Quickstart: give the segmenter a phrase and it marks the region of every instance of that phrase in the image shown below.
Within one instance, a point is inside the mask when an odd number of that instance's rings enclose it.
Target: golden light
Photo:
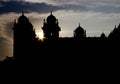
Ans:
[[[37,32],[37,37],[42,40],[44,37],[43,32],[39,32],[38,34]]]

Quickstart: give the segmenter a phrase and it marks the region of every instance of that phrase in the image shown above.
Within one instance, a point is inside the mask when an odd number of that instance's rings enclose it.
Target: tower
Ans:
[[[35,32],[33,28],[33,26],[29,21],[29,20],[24,14],[23,12],[22,15],[19,17],[17,21],[15,19],[14,24],[13,30],[14,32],[14,48],[13,52],[14,50],[14,55],[15,59],[18,58],[18,59],[22,58],[23,59],[28,56],[30,55],[28,54],[32,54],[33,47],[35,43]]]
[[[79,25],[74,31],[74,38],[78,38],[82,39],[86,37],[86,31],[80,26],[80,22]]]
[[[45,38],[49,39],[50,37],[50,39],[53,38],[59,38],[59,31],[61,31],[61,28],[60,30],[58,19],[56,19],[56,18],[52,13],[52,12],[51,10],[51,14],[48,16],[46,20],[44,19],[43,27],[42,28],[44,35]]]

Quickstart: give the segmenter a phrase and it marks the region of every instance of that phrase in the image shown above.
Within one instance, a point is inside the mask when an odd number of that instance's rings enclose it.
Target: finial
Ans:
[[[117,28],[115,24],[115,30]]]
[[[119,28],[120,26],[120,22],[118,26]]]
[[[56,23],[59,24],[58,19],[56,19]]]
[[[55,20],[58,22],[58,19]]]
[[[16,22],[16,19],[14,19],[14,22]]]
[[[24,15],[24,11],[22,11],[22,15]]]
[[[80,21],[79,23],[79,28],[80,26]]]
[[[44,18],[44,22],[45,24],[45,20]]]
[[[14,19],[14,27],[16,24],[16,19]]]
[[[51,16],[52,14],[52,9],[51,11]]]

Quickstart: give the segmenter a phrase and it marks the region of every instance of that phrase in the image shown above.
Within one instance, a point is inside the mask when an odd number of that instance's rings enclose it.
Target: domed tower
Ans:
[[[74,31],[74,38],[78,38],[82,39],[86,37],[86,32],[80,25],[79,23],[79,25]]]
[[[17,58],[21,55],[22,56],[26,55],[32,51],[32,48],[35,42],[35,32],[33,28],[33,26],[29,21],[29,20],[24,14],[23,12],[22,15],[18,18],[17,22],[15,19],[14,24],[13,30],[14,32],[14,57]]]
[[[49,39],[50,38],[59,38],[59,31],[61,31],[61,28],[60,30],[58,19],[56,19],[56,17],[52,14],[52,10],[51,13],[47,18],[47,20],[44,19],[44,23],[42,28],[44,35],[44,37]]]

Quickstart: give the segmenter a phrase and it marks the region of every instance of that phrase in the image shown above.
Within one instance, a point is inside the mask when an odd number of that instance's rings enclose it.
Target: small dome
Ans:
[[[49,22],[52,23],[52,22],[55,23],[56,21],[56,17],[52,15],[52,13],[51,11],[51,15],[48,16],[47,19],[48,24]]]
[[[84,29],[79,25],[80,26],[76,28],[75,32],[84,33]]]
[[[28,22],[28,18],[26,16],[25,17],[23,13],[18,19],[18,22]]]

